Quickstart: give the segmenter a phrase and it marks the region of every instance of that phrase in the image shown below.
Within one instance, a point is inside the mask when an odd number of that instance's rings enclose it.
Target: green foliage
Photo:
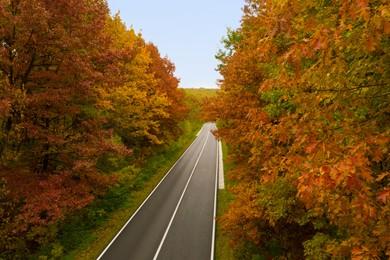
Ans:
[[[218,89],[206,89],[202,88],[196,89],[187,89],[189,88],[185,89],[187,104],[190,109],[190,118],[197,119],[201,121],[213,121],[208,118],[204,118],[203,112],[204,113],[202,106],[206,103],[207,105],[209,98],[217,97],[216,96],[218,92]]]
[[[186,93],[187,101],[190,101],[194,99],[198,101],[200,101],[208,97],[215,97],[217,94],[219,90],[217,89],[196,88],[185,88],[184,91]]]
[[[223,60],[227,57],[232,55],[234,52],[238,43],[243,39],[242,35],[238,32],[229,28],[227,30],[227,37],[222,38],[221,42],[224,46],[224,50],[220,49],[219,49],[217,54],[215,58],[222,61]],[[222,64],[218,64],[218,69],[222,69],[224,65],[221,63]]]
[[[16,237],[12,236],[13,225],[12,220],[15,216],[17,214],[15,202],[10,195],[10,191],[7,189],[5,180],[2,178],[0,178],[0,237],[2,238],[0,241],[0,258],[6,257],[11,252],[17,251],[19,252],[23,250],[17,250],[22,241]]]
[[[323,260],[330,259],[331,255],[327,252],[328,247],[331,243],[332,238],[328,235],[319,232],[314,235],[312,239],[309,240],[304,242],[305,252],[305,258],[308,259],[316,259]]]
[[[281,179],[271,184],[265,185],[260,185],[258,188],[259,206],[263,209],[263,213],[264,217],[268,219],[271,225],[275,225],[279,220],[283,219],[283,221],[292,222],[301,217],[300,215],[303,215],[303,207],[295,197],[297,191],[293,189],[295,188],[287,180]]]
[[[266,92],[262,93],[261,98],[267,103],[264,107],[263,110],[268,116],[273,117],[278,117],[282,116],[282,113],[287,113],[291,114],[294,113],[294,107],[295,107],[291,101],[291,96],[288,95],[292,95],[291,94],[282,90],[275,89],[271,89]]]
[[[105,154],[97,160],[97,162],[96,167],[103,173],[108,173],[116,172],[120,170],[125,167],[129,164],[129,156],[119,156],[111,152]]]

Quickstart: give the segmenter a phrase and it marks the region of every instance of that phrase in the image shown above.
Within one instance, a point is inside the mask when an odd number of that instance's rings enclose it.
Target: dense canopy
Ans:
[[[23,258],[35,252],[37,248],[55,239],[59,223],[72,213],[87,206],[121,178],[120,173],[106,170],[124,159],[129,164],[139,165],[150,153],[152,149],[174,140],[180,131],[177,124],[185,118],[184,92],[178,88],[178,80],[173,74],[176,67],[166,58],[162,58],[154,45],[143,40],[142,36],[127,28],[118,16],[111,17],[105,0],[0,0],[0,206],[0,257]]]
[[[216,55],[220,62],[219,70],[223,77],[220,83],[222,91],[218,97],[207,101],[205,116],[212,120],[218,120],[218,136],[228,144],[231,163],[235,166],[229,174],[235,184],[232,189],[235,197],[227,213],[222,217],[221,224],[240,257],[251,260],[255,254],[270,257],[284,256],[290,259],[342,259],[346,258],[363,259],[383,259],[390,256],[390,188],[389,184],[390,94],[390,38],[389,5],[387,1],[373,0],[346,1],[342,0],[295,0],[289,1],[247,0],[240,28],[230,32],[223,41],[225,48]]]

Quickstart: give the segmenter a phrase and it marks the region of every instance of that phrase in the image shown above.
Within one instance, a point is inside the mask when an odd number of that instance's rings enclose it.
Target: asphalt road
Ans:
[[[216,190],[218,163],[218,143],[210,131],[215,128],[215,124],[207,123],[203,127],[198,136],[189,148],[170,170],[164,178],[101,254],[97,259],[134,259],[138,260],[159,259],[194,259],[198,260],[214,258],[215,216]]]

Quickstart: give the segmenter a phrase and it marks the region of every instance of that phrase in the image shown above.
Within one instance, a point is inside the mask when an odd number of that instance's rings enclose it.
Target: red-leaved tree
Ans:
[[[128,152],[125,148],[110,141],[112,130],[102,130],[101,126],[105,119],[96,108],[97,97],[96,88],[110,81],[111,62],[115,62],[115,56],[110,55],[110,40],[104,33],[108,10],[106,2],[98,0],[86,1],[60,0],[56,1],[34,0],[17,0],[5,1],[1,0],[0,5],[0,128],[0,165],[1,176],[5,178],[6,187],[19,206],[18,213],[9,225],[13,225],[12,231],[27,240],[29,249],[35,249],[35,242],[44,243],[39,237],[52,236],[48,229],[39,228],[52,225],[73,211],[84,207],[116,180],[112,177],[99,174],[95,166],[97,159],[108,152],[124,154]],[[9,247],[1,250],[11,250]]]

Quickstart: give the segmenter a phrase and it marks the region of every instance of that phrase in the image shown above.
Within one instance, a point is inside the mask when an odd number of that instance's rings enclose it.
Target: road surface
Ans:
[[[196,139],[135,213],[97,259],[133,259],[138,260],[159,259],[194,259],[198,260],[214,258],[214,248],[217,176],[218,166],[218,143],[210,131],[215,128],[215,124],[209,122],[203,126]]]

